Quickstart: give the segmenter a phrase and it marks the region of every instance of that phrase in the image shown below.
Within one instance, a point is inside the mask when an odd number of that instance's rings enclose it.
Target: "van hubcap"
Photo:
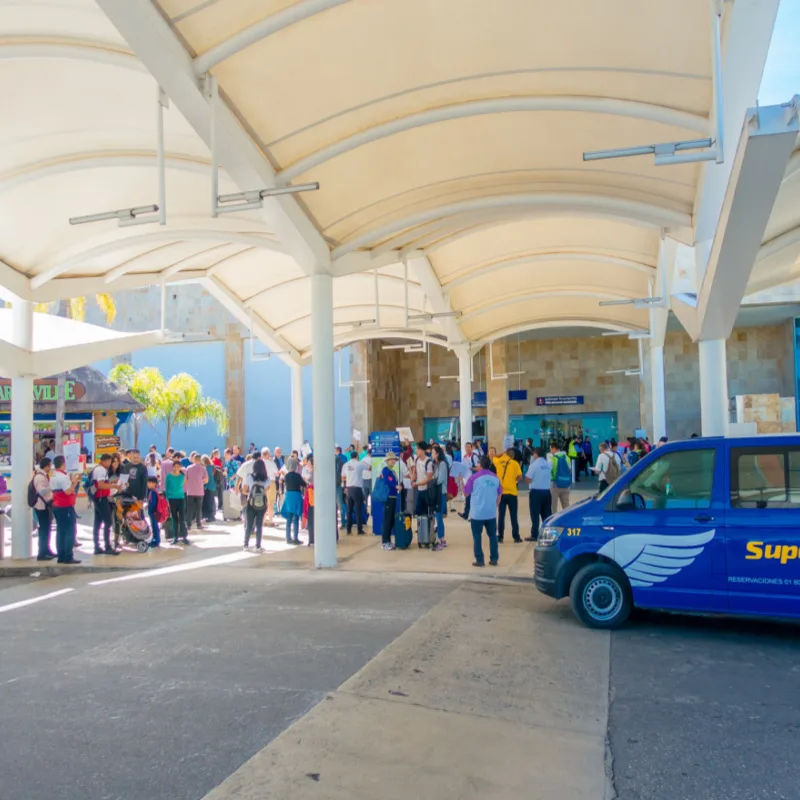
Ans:
[[[607,576],[600,576],[590,581],[586,586],[584,592],[584,607],[591,618],[597,621],[606,621],[617,615],[621,610],[623,602],[623,595],[622,588],[616,580]]]

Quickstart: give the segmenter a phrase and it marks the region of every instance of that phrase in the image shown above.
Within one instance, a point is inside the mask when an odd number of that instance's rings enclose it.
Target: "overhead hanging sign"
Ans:
[[[49,378],[34,380],[33,393],[34,402],[56,402],[58,398],[58,380]],[[84,384],[77,381],[67,380],[64,385],[64,401],[72,401],[81,399],[87,393]],[[9,379],[0,378],[0,403],[10,403],[12,396],[12,385]]]
[[[584,396],[541,396],[537,398],[536,406],[554,406],[577,405],[584,405]]]
[[[527,401],[528,397],[528,391],[519,389],[517,390],[508,390],[508,400],[513,402],[514,401]]]

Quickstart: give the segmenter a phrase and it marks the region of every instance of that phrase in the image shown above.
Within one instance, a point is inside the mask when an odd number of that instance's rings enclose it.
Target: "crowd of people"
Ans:
[[[280,498],[284,516],[290,515],[286,527],[287,542],[299,544],[299,527],[309,530],[309,545],[313,545],[313,455],[301,456],[296,450],[285,460],[278,446],[273,455],[268,448],[243,456],[238,446],[205,454],[184,452],[170,447],[162,457],[153,444],[144,459],[137,448],[101,455],[93,469],[84,475],[67,473],[65,458],[50,450],[40,457],[28,488],[28,504],[34,515],[38,541],[37,560],[71,564],[80,563],[74,552],[78,547],[76,502],[82,485],[92,506],[94,555],[117,556],[121,549],[121,534],[130,528],[130,517],[137,517],[150,526],[136,529],[146,531],[142,536],[150,548],[161,547],[163,531],[172,544],[190,545],[189,532],[215,520],[220,512],[243,520],[245,549],[254,533],[256,550],[260,551],[264,519],[269,527],[275,525],[274,512]],[[55,553],[51,543],[53,521],[56,529]],[[226,510],[226,495],[237,502],[230,501]]]
[[[523,542],[519,522],[519,486],[528,485],[531,529],[524,541],[535,541],[541,523],[554,513],[569,506],[571,486],[583,476],[595,473],[600,493],[652,449],[646,438],[600,442],[596,458],[590,437],[580,435],[569,441],[551,443],[549,448],[535,447],[531,439],[516,443],[500,455],[484,441],[466,442],[462,449],[457,441],[403,443],[400,453],[386,454],[380,473],[373,478],[370,446],[336,448],[337,527],[350,535],[354,526],[358,535],[364,535],[369,512],[382,503],[382,548],[389,551],[408,544],[397,544],[397,517],[416,518],[418,543],[437,552],[447,547],[446,530],[447,504],[461,494],[465,501],[461,517],[471,523],[476,568],[486,565],[481,541],[484,531],[490,540],[489,565],[498,564],[498,544],[504,542],[507,518],[513,541]],[[168,448],[163,457],[153,444],[144,459],[137,449],[102,455],[83,483],[93,509],[93,542],[95,555],[117,556],[126,515],[137,514],[149,521],[148,547],[160,547],[163,533],[174,544],[190,545],[189,534],[193,527],[199,531],[221,513],[225,519],[240,519],[243,524],[243,547],[262,552],[263,527],[278,527],[277,516],[283,517],[287,544],[300,544],[300,530],[308,531],[308,547],[314,544],[314,459],[309,447],[284,458],[280,447],[258,449],[252,443],[246,456],[238,446],[203,454]],[[77,542],[75,505],[82,479],[80,474],[67,474],[64,457],[50,451],[41,456],[28,489],[28,503],[34,513],[38,534],[38,560],[79,563],[74,554]],[[53,553],[50,541],[52,522],[56,523],[56,547]]]
[[[436,550],[446,547],[444,518],[447,514],[447,501],[460,490],[466,500],[460,517],[470,522],[474,545],[475,567],[484,567],[486,562],[482,544],[484,531],[489,539],[489,565],[498,565],[499,544],[504,542],[507,517],[513,541],[521,543],[518,502],[520,485],[529,487],[530,534],[524,541],[536,541],[541,523],[553,514],[570,506],[570,489],[582,477],[594,473],[598,479],[598,491],[602,492],[650,450],[651,446],[646,438],[631,437],[621,444],[614,440],[600,442],[596,461],[590,437],[580,435],[565,442],[551,442],[549,448],[534,447],[532,439],[514,444],[501,454],[484,442],[464,442],[463,453],[455,440],[442,445],[421,441],[415,445],[415,453],[407,443],[400,458],[393,454],[387,455],[381,477],[389,488],[383,515],[383,548],[392,550],[391,533],[398,508],[418,520],[418,530],[423,529],[425,517],[435,517],[437,532]],[[344,468],[342,481],[350,508],[364,502],[357,483],[357,468]],[[450,483],[455,461],[461,461],[458,486]],[[350,452],[351,463],[356,463],[357,453]],[[662,436],[657,446],[668,441]],[[352,517],[348,515],[348,533]]]

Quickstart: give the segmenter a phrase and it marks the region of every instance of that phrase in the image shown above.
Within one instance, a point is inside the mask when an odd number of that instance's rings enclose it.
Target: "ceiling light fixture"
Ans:
[[[664,303],[664,298],[660,297],[647,297],[643,298],[635,298],[619,300],[612,300],[600,301],[599,304],[602,307],[615,306],[632,305],[637,309],[649,308],[654,306],[658,306]]]
[[[653,337],[650,331],[642,329],[643,330],[627,331],[606,331],[602,332],[601,336],[625,336],[629,339],[635,340],[638,339],[649,339]]]
[[[263,199],[270,197],[319,190],[319,183],[315,182],[292,186],[278,187],[227,194],[217,196],[216,214],[229,213],[253,209],[259,209],[263,207]]]
[[[150,214],[156,214],[159,210],[159,206],[154,204],[144,206],[134,207],[112,211],[69,218],[69,225],[77,225],[102,221],[112,220],[117,219],[119,227],[125,227],[160,221],[158,217],[144,216]]]

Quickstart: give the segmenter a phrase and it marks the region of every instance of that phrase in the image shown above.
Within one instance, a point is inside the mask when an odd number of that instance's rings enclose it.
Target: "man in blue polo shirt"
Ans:
[[[490,471],[491,462],[485,455],[480,462],[480,470],[469,478],[464,488],[465,495],[471,499],[470,521],[473,535],[475,560],[473,567],[485,567],[482,536],[484,526],[489,537],[490,551],[490,566],[497,566],[499,555],[497,533],[497,512],[502,492],[501,484],[497,475]]]

